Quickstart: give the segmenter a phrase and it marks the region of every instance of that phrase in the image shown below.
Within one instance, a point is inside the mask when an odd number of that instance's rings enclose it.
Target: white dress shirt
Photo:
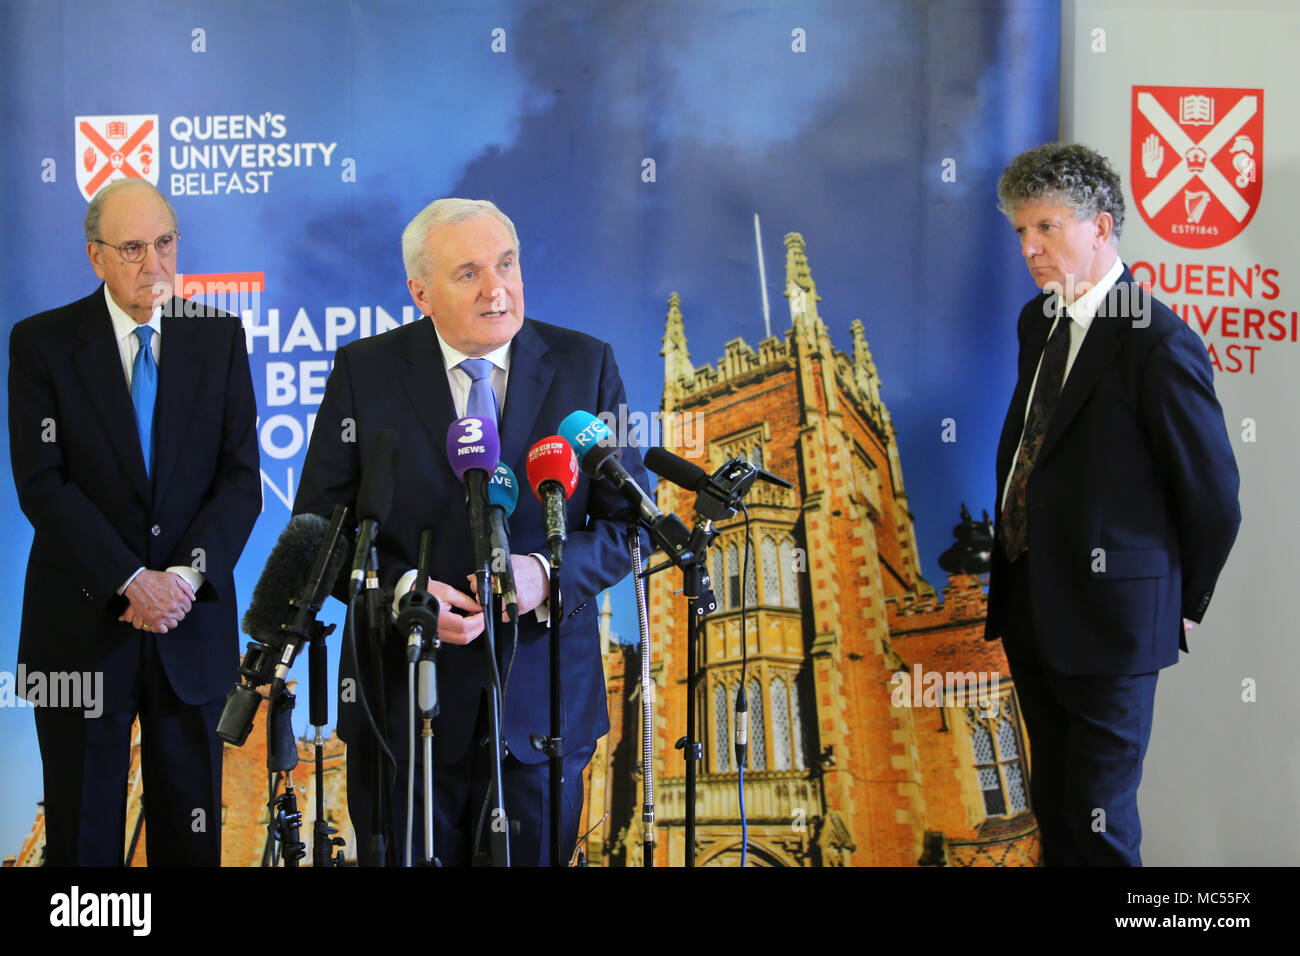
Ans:
[[[118,305],[105,284],[104,294],[116,339],[128,391],[131,387],[135,359],[141,347],[139,339],[134,333],[139,324]],[[151,349],[156,367],[161,368],[161,307],[155,307],[147,325],[155,331],[151,339]],[[190,586],[193,597],[204,582],[206,576],[188,566],[170,566],[166,571],[176,574]],[[128,586],[145,569],[142,565],[118,589],[118,594],[123,594]]]

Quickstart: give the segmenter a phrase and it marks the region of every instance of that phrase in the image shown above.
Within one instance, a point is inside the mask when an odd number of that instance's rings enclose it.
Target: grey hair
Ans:
[[[155,187],[145,180],[133,177],[125,177],[111,182],[98,190],[90,199],[84,219],[84,229],[87,242],[99,240],[103,238],[99,231],[103,207],[109,195],[128,187],[143,186],[150,190],[162,200],[170,216],[174,230],[179,231],[178,217],[173,207],[164,195]]]
[[[1089,221],[1104,211],[1112,217],[1112,240],[1119,240],[1125,216],[1125,205],[1120,177],[1104,156],[1080,144],[1047,143],[1023,152],[1006,167],[998,184],[999,209],[1010,219],[1018,207],[1027,203],[1059,202],[1070,207],[1077,219]]]
[[[402,233],[402,251],[407,277],[426,280],[432,276],[435,267],[428,249],[428,235],[437,226],[462,223],[486,214],[493,214],[509,231],[516,254],[519,250],[519,242],[514,224],[495,204],[487,200],[473,200],[461,198],[444,198],[435,201],[427,206],[413,218]]]

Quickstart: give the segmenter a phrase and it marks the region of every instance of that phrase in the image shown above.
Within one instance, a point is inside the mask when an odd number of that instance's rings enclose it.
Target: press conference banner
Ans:
[[[186,3],[11,0],[0,6],[0,99],[3,328],[95,290],[81,227],[88,197],[122,175],[154,182],[179,213],[178,292],[243,317],[258,406],[263,511],[236,571],[241,612],[290,510],[335,349],[420,318],[407,293],[398,237],[409,219],[434,198],[455,195],[494,200],[517,224],[529,315],[611,341],[645,442],[654,443],[665,369],[660,354],[669,295],[680,293],[693,360],[713,363],[736,336],[754,345],[767,335],[753,217],[761,218],[768,296],[783,304],[785,234],[802,233],[835,347],[853,348],[852,321],[863,321],[893,415],[926,578],[944,583],[936,558],[950,545],[961,502],[988,509],[997,434],[1015,378],[1014,317],[1034,291],[1010,229],[995,207],[995,180],[1013,154],[1057,135],[1055,2],[740,2],[393,2],[364,0],[276,5],[237,0]],[[13,673],[0,718],[0,855],[13,854],[31,828],[43,787],[31,709],[15,698]],[[19,604],[31,531],[9,481],[0,492],[0,581],[12,609],[0,626],[0,672],[15,668]],[[615,629],[630,640],[636,632],[630,587],[615,589]],[[940,441],[944,421],[960,414],[960,440]],[[790,316],[774,307],[770,334],[784,336]]]
[[[1136,278],[1173,309],[1205,342],[1241,475],[1242,526],[1204,622],[1188,635],[1190,654],[1160,677],[1154,726],[1140,794],[1145,859],[1168,864],[1294,865],[1300,861],[1300,827],[1295,812],[1300,746],[1296,739],[1293,676],[1300,671],[1292,595],[1295,565],[1294,529],[1300,526],[1294,475],[1300,466],[1300,380],[1296,376],[1300,319],[1300,236],[1297,229],[1300,95],[1296,88],[1293,51],[1300,15],[1290,2],[1248,2],[1218,5],[1079,1],[1065,18],[1063,47],[1063,137],[1089,144],[1112,158],[1124,181],[1128,215],[1119,249]]]

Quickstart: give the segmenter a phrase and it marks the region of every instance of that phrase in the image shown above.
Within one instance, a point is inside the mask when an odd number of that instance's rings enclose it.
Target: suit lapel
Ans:
[[[90,298],[89,308],[83,313],[78,346],[73,352],[72,360],[96,414],[101,421],[108,443],[113,449],[133,487],[144,501],[152,501],[152,491],[146,471],[135,421],[134,409],[122,367],[119,348],[101,286]]]
[[[155,416],[155,455],[154,488],[161,493],[175,469],[177,459],[185,443],[185,416],[193,406],[204,358],[202,337],[196,334],[195,319],[185,316],[183,300],[175,297],[170,311],[161,320],[165,341],[162,359],[159,363],[159,384]]]
[[[446,451],[447,429],[456,416],[442,354],[431,319],[425,316],[412,327],[410,348],[404,350],[406,365],[401,374],[402,385],[414,407],[418,417],[426,429],[443,463],[449,467]]]
[[[1025,340],[1020,353],[1017,384],[998,447],[998,502],[1001,502],[1001,490],[1014,463],[1014,458],[1024,427],[1030,387],[1052,326],[1052,321],[1045,318],[1041,303],[1047,299],[1040,296],[1040,301],[1030,312],[1036,318],[1025,334]]]
[[[1104,297],[1090,325],[1081,348],[1065,381],[1038,455],[1039,463],[1046,458],[1085,403],[1108,366],[1120,348],[1120,329],[1127,316],[1109,314],[1115,303],[1128,298],[1112,295]],[[1132,280],[1126,268],[1115,286]]]
[[[518,476],[523,474],[528,442],[555,374],[555,369],[545,357],[548,349],[529,319],[525,320],[514,340],[507,389],[506,404],[502,411],[502,420],[500,430],[501,458]]]

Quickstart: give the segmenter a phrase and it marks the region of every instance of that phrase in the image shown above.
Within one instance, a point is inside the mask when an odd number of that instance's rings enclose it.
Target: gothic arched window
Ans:
[[[793,542],[787,537],[780,544],[780,571],[782,586],[782,605],[786,607],[799,608],[798,578],[794,568],[794,549]]]
[[[745,604],[748,609],[753,609],[758,605],[757,582],[754,551],[751,540],[746,545],[745,590]]]
[[[749,718],[749,739],[748,752],[750,769],[761,770],[766,769],[766,741],[762,690],[760,684],[756,676],[750,680],[747,692],[747,703]]]
[[[719,602],[720,610],[726,610],[725,569],[723,552],[721,547],[714,547],[712,555],[712,561],[711,586]]]
[[[726,546],[726,570],[727,574],[726,601],[726,610],[732,610],[739,607],[741,595],[740,586],[740,566],[737,547],[734,542]]]
[[[776,545],[770,536],[764,536],[761,542],[760,551],[762,565],[763,589],[763,603],[772,606],[781,606],[780,583],[780,570],[778,561]]]
[[[729,712],[726,687],[720,682],[715,685],[714,696],[714,740],[715,744],[714,765],[714,772],[727,772],[730,768],[730,761],[731,749],[728,732],[728,716]]]
[[[788,770],[791,766],[789,703],[785,681],[778,676],[773,678],[770,689],[772,711],[773,767],[777,770]]]

